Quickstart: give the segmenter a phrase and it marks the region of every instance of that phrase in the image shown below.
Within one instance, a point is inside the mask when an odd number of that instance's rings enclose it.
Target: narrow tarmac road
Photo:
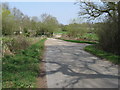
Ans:
[[[118,66],[116,65],[111,64],[109,61],[102,60],[99,58],[83,50],[83,49],[87,44],[73,43],[60,40],[51,38],[50,38],[45,42],[46,48],[45,58],[46,72],[47,82],[48,88],[118,88]]]

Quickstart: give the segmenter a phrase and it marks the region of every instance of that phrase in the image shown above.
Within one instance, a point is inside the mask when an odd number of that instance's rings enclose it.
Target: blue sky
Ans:
[[[79,10],[79,6],[75,5],[74,6],[74,2],[9,2],[9,6],[12,8],[15,7],[19,9],[26,15],[31,16],[36,16],[40,17],[40,15],[44,13],[51,14],[52,16],[56,17],[59,22],[63,24],[69,24],[70,20],[78,17],[78,14],[77,14]]]

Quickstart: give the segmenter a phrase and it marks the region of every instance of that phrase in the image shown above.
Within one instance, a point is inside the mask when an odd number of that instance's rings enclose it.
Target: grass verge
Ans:
[[[90,46],[86,46],[84,49],[84,50],[89,52],[101,58],[104,58],[112,62],[112,63],[120,65],[120,56],[116,55],[115,55],[111,53],[106,52],[95,47],[95,45],[88,45]]]
[[[85,41],[73,40],[60,39],[61,40],[67,41],[70,42],[80,43],[84,43],[93,44],[97,44],[97,42]]]
[[[2,59],[3,63],[2,70],[3,68],[2,73],[2,84],[3,82],[2,87],[5,88],[34,88],[35,86],[36,81],[36,77],[38,76],[40,71],[39,69],[39,65],[41,58],[42,60],[41,56],[43,55],[44,45],[44,41],[47,39],[44,39],[40,40],[40,41],[36,43],[24,50],[20,51],[20,53],[15,55],[16,56],[9,56],[11,55],[4,56]]]

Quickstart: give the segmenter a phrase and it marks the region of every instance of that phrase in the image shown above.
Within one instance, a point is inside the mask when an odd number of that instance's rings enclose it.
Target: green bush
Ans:
[[[99,43],[100,41],[99,46],[101,46],[102,49],[108,52],[115,53],[115,54],[119,54],[119,50],[118,50],[120,46],[119,45],[119,40],[118,42],[119,36],[119,32],[117,31],[119,31],[118,27],[118,23],[116,22],[111,21],[113,20],[109,20],[107,21],[99,26],[102,26],[98,29],[101,29],[98,31]]]
[[[67,35],[70,37],[77,38],[84,35],[87,31],[85,27],[83,25],[83,27],[79,24],[69,24],[67,27],[67,31],[68,31]]]

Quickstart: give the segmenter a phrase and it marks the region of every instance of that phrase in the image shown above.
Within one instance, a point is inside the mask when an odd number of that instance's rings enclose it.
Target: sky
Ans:
[[[60,23],[65,25],[70,23],[71,19],[78,18],[79,7],[78,5],[74,5],[74,2],[9,2],[10,9],[11,8],[15,7],[17,8],[21,11],[26,15],[31,16],[29,17],[36,16],[40,17],[40,15],[44,13],[49,14],[57,18],[57,19]]]

